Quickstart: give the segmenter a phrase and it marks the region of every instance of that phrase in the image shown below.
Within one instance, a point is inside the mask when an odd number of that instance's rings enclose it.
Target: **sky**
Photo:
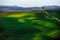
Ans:
[[[16,6],[27,7],[34,7],[45,6],[52,5],[56,5],[60,6],[60,0],[0,0],[0,5],[12,6]]]

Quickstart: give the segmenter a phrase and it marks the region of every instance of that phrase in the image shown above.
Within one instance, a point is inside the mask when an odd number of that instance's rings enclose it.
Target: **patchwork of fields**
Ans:
[[[14,12],[16,13],[12,12],[0,12],[0,39],[3,40],[54,40],[56,37],[56,40],[59,34],[59,32],[60,28],[59,30],[60,26],[60,12],[58,11],[49,11],[51,10],[47,11],[41,10],[43,11],[37,11],[23,12]]]

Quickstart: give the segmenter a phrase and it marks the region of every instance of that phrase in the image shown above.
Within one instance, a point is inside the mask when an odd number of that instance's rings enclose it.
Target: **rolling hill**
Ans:
[[[1,6],[0,4],[0,12],[15,12],[26,11],[38,10],[55,10],[59,11],[60,10],[60,6],[54,6],[56,5],[52,6],[44,6],[44,8],[42,7],[28,7],[24,8],[24,7],[12,6]]]

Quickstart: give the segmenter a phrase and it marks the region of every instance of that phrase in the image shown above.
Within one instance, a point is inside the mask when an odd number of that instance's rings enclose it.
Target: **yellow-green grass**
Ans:
[[[57,24],[56,23],[54,23],[54,20],[51,19],[51,17],[47,15],[45,15],[45,13],[44,12],[41,12],[41,13],[40,12],[37,12],[35,13],[35,12],[16,12],[16,13],[11,12],[6,14],[2,13],[5,14],[0,16],[1,17],[3,18],[2,20],[0,20],[1,21],[3,20],[5,22],[5,19],[6,19],[7,21],[6,21],[7,23],[6,23],[6,26],[8,24],[8,26],[6,28],[10,29],[11,28],[12,31],[12,27],[14,29],[15,28],[15,30],[19,30],[19,29],[25,30],[25,28],[35,28],[42,32],[34,33],[34,37],[33,38],[31,38],[31,40],[42,40],[43,38],[42,37],[44,35],[44,36],[48,36],[48,37],[55,37],[57,34],[58,31],[56,28],[57,27]],[[41,17],[39,19],[36,17],[36,14],[40,13],[40,14],[43,14],[42,16],[43,16],[43,19],[40,19]],[[10,24],[11,25],[11,27],[9,28],[9,25],[8,22],[10,23],[10,22],[13,23],[14,19],[18,19],[16,20],[17,23],[16,24]],[[13,18],[13,21],[10,21],[10,19],[12,19]],[[26,34],[26,37],[30,37]],[[45,18],[44,16],[47,16],[47,18]],[[14,26],[17,25],[16,28]],[[27,31],[28,29],[26,29],[27,32],[29,31]],[[17,34],[14,35],[17,35],[19,32]],[[20,26],[22,24],[22,26]],[[24,28],[23,26],[25,26]],[[9,31],[9,30],[6,30]],[[16,28],[18,28],[16,29]],[[11,13],[11,14],[10,14]],[[44,13],[44,14],[43,13]],[[4,19],[5,18],[5,19]],[[4,19],[4,20],[3,19]],[[14,23],[15,23],[15,22]],[[4,25],[4,24],[3,24]],[[13,25],[13,26],[12,26]],[[28,27],[27,27],[28,26]],[[22,27],[22,28],[21,27]],[[23,28],[23,29],[22,28]],[[33,33],[33,32],[32,32]],[[30,35],[30,34],[29,35]]]

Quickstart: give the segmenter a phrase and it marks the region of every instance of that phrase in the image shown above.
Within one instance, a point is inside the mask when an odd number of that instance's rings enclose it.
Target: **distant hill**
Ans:
[[[60,8],[60,6],[59,6],[53,5],[55,6],[44,6],[44,9],[47,10],[59,10]]]
[[[12,6],[1,6],[0,4],[0,11],[7,12],[15,12],[26,11],[38,10],[53,10],[58,10],[59,11],[60,10],[60,6],[45,6],[44,5],[44,9],[43,8],[43,7],[28,7],[24,8],[24,7]]]

